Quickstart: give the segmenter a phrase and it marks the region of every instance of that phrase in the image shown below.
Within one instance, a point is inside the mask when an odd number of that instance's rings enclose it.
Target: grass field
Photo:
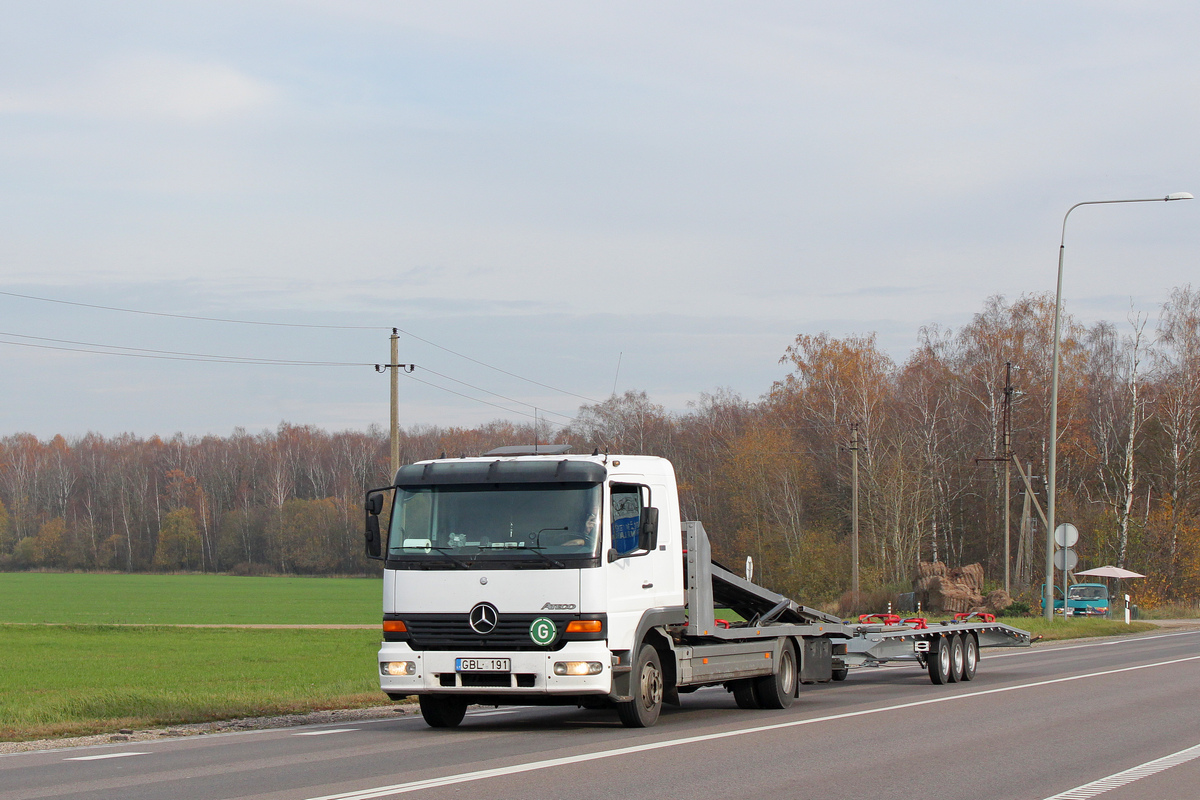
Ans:
[[[0,625],[0,740],[22,740],[278,713],[387,703],[380,691],[374,665],[380,635],[368,630],[330,630],[14,625]]]
[[[361,578],[280,577],[243,577],[215,575],[94,574],[80,573],[0,573],[0,623],[141,624],[378,624],[381,618],[381,583],[379,579]]]

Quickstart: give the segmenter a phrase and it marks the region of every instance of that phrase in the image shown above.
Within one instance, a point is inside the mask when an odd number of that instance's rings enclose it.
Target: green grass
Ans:
[[[370,705],[386,702],[379,690],[375,662],[380,637],[376,631],[346,630],[0,625],[0,740],[22,740],[279,713]]]
[[[1159,627],[1147,622],[1133,621],[1127,626],[1122,619],[1076,619],[1064,620],[1058,618],[1048,622],[1042,617],[1007,617],[996,620],[998,622],[1027,631],[1036,636],[1040,635],[1044,640],[1058,640],[1093,637],[1114,636],[1155,630]]]
[[[1144,619],[1193,619],[1200,618],[1200,603],[1192,602],[1179,602],[1160,605],[1156,607],[1140,607],[1140,616]]]
[[[79,573],[0,573],[0,623],[192,624],[378,624],[381,617],[381,580],[371,578],[245,577],[218,575],[93,574]]]

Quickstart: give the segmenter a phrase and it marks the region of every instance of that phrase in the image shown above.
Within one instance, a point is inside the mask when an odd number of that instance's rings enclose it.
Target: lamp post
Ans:
[[[1186,192],[1175,192],[1164,197],[1150,198],[1080,202],[1070,207],[1064,216],[1059,252],[1054,323],[1051,386],[1051,400],[1049,446],[1046,548],[1046,577],[1043,589],[1043,616],[1048,620],[1053,619],[1053,590],[1054,566],[1053,559],[1056,495],[1056,463],[1058,388],[1062,283],[1066,224],[1070,213],[1080,206],[1090,205],[1151,202],[1193,199],[1193,195]],[[1064,621],[1067,615],[1066,588],[1064,579]]]

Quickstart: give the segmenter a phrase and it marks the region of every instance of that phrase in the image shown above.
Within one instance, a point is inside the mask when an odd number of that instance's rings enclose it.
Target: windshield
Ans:
[[[1086,587],[1076,586],[1069,589],[1068,595],[1069,599],[1078,600],[1104,600],[1108,599],[1107,590],[1103,587]]]
[[[525,484],[450,485],[398,489],[388,539],[387,559],[440,568],[466,568],[503,561],[518,567],[555,568],[579,565],[579,559],[596,559],[599,546],[601,485],[595,484]]]

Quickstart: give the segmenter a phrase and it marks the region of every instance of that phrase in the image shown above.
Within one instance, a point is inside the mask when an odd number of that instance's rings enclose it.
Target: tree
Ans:
[[[199,569],[202,563],[201,550],[201,541],[195,510],[186,507],[172,510],[164,516],[153,561],[154,568],[161,571],[194,570]]]

